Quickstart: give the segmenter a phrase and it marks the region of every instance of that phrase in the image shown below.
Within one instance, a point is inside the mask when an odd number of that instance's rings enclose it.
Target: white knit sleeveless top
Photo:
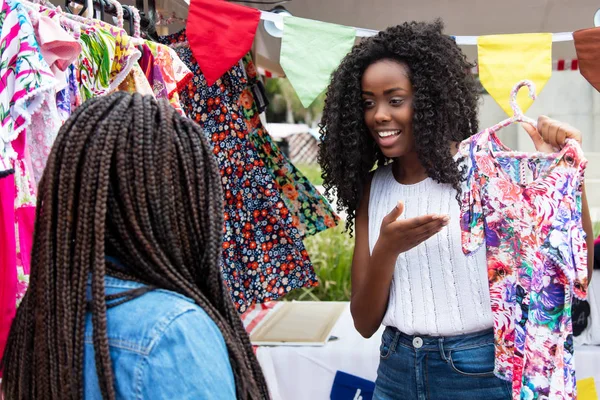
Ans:
[[[376,170],[371,184],[368,215],[369,219],[369,243],[371,254],[379,236],[382,220],[396,205],[399,200],[404,201],[404,212],[400,218],[410,218],[432,213],[451,216],[450,223],[440,232],[411,250],[401,254],[397,259],[393,278],[389,291],[389,301],[382,325],[395,327],[400,331],[410,335],[449,336],[475,332],[493,327],[486,263],[485,245],[473,255],[465,257],[461,247],[460,209],[455,197],[457,192],[450,185],[437,183],[430,178],[413,185],[401,185],[394,179],[391,164]]]

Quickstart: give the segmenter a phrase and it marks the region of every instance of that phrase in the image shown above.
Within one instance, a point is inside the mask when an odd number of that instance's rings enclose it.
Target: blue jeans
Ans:
[[[453,399],[458,400],[511,400],[511,383],[497,378],[494,374],[494,340],[492,330],[452,337],[408,336],[391,327],[387,327],[384,332],[380,349],[380,361],[373,400],[380,400],[431,400]]]

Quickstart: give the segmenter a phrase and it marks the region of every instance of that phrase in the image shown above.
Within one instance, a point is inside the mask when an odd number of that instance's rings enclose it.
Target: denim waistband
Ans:
[[[478,347],[482,345],[494,343],[494,337],[492,328],[477,332],[461,335],[444,337],[440,336],[410,335],[400,332],[396,327],[387,326],[383,335],[388,342],[410,348],[414,348],[415,339],[420,338],[418,351],[439,351],[441,347],[446,350],[452,350],[467,349],[471,347]]]

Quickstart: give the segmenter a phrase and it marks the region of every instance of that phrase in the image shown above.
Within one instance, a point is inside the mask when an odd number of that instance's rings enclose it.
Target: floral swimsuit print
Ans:
[[[514,399],[570,399],[576,397],[576,387],[571,312],[572,296],[583,299],[587,289],[587,251],[582,227],[581,198],[584,169],[587,163],[579,144],[569,139],[561,151],[555,154],[523,153],[512,151],[504,146],[493,131],[487,129],[460,144],[459,155],[467,174],[462,193],[461,225],[463,232],[463,251],[470,255],[485,243],[487,251],[488,273],[496,347],[495,372],[498,377],[512,381]],[[533,179],[528,183],[525,176],[530,170]]]

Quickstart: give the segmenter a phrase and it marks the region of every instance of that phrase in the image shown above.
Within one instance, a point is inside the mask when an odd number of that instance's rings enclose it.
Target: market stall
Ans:
[[[293,162],[315,162],[319,147],[332,131],[298,124],[268,124],[264,117],[269,101],[263,78],[285,76],[302,106],[308,109],[332,82],[332,75],[358,41],[378,35],[380,27],[350,18],[341,20],[331,10],[320,17],[303,18],[290,15],[285,8],[250,7],[222,0],[192,0],[189,4],[136,1],[135,6],[112,0],[77,0],[55,5],[43,0],[0,0],[0,76],[0,201],[0,354],[4,351],[13,319],[28,289],[30,275],[35,269],[34,233],[39,184],[59,132],[85,103],[117,92],[136,93],[169,103],[179,115],[201,127],[221,180],[223,199],[223,221],[209,223],[223,231],[215,250],[219,275],[250,336],[266,326],[284,306],[279,301],[294,290],[309,290],[320,283],[317,269],[305,241],[344,222],[317,188]],[[590,98],[598,100],[600,57],[600,27],[587,29],[571,21],[566,30],[529,34],[530,25],[511,34],[483,31],[460,32],[454,20],[444,48],[466,47],[478,66],[459,69],[471,81],[476,74],[478,94],[485,93],[488,103],[494,100],[498,113],[486,117],[484,131],[468,133],[454,159],[446,151],[438,154],[465,165],[464,189],[452,223],[456,240],[429,250],[422,239],[409,261],[403,255],[392,270],[396,294],[415,293],[424,305],[438,304],[433,317],[452,315],[455,332],[462,331],[458,301],[463,296],[458,283],[469,282],[479,315],[494,309],[495,334],[502,333],[500,356],[518,357],[516,377],[520,376],[528,348],[514,337],[515,324],[524,338],[531,297],[538,307],[556,301],[552,316],[545,308],[534,328],[547,329],[549,319],[561,327],[549,329],[543,334],[562,343],[542,355],[565,354],[561,362],[547,361],[556,376],[564,366],[571,372],[571,304],[573,297],[588,298],[590,310],[586,328],[575,341],[576,376],[581,398],[586,400],[600,378],[599,310],[600,278],[597,271],[588,292],[584,223],[584,183],[593,216],[598,214],[600,180],[594,167],[584,180],[585,167],[598,162],[600,102],[575,107],[573,114],[591,133],[583,142],[566,138],[550,152],[533,151],[532,143],[521,152],[507,150],[494,133],[506,126],[528,139],[515,123],[538,124],[523,114],[549,103],[534,103],[539,95],[566,96],[571,88],[585,86]],[[346,302],[339,317],[331,317],[326,338],[311,346],[264,341],[255,351],[274,399],[326,399],[335,392],[356,389],[356,399],[370,397],[376,377],[383,326],[367,341],[356,330]],[[311,152],[290,151],[291,157],[279,147],[274,137],[306,133],[302,146]],[[349,99],[342,99],[334,112],[343,120],[358,118],[353,127],[365,125],[366,104],[351,116],[343,114]],[[414,291],[409,268],[422,262],[430,272]],[[554,74],[577,74],[572,83],[542,92]],[[377,129],[377,138],[389,141],[405,133],[403,129]],[[454,200],[447,187],[436,199],[439,211]],[[357,205],[364,181],[353,176],[360,185],[344,192]],[[533,190],[525,183],[527,166],[543,185]],[[402,158],[378,153],[366,167],[355,160],[368,173],[376,160]],[[463,268],[460,276],[444,263],[460,258]],[[574,393],[575,377],[559,378],[569,393]],[[431,204],[414,196],[411,212]],[[362,143],[363,135],[341,137],[339,142]],[[481,268],[476,270],[472,256],[487,245],[488,254],[478,253]],[[240,322],[236,318],[214,317],[222,326]],[[431,283],[435,274],[445,294],[445,301]],[[549,179],[533,167],[559,170]],[[339,168],[347,154],[340,152],[332,163]],[[372,240],[362,249],[371,256],[376,241]],[[502,202],[513,206],[509,216],[503,215]],[[510,259],[525,247],[523,261]],[[379,226],[366,231],[367,241],[379,230]],[[493,294],[491,308],[486,301],[488,286]],[[514,396],[519,395],[521,382],[515,378]],[[385,212],[401,209],[382,202]],[[185,279],[201,281],[194,273],[185,273]],[[403,312],[417,314],[416,308],[398,307]],[[70,310],[53,318],[73,318]],[[474,127],[478,115],[468,111]],[[387,183],[396,179],[389,167]],[[547,389],[553,379],[542,377]],[[166,26],[185,28],[172,33]],[[364,145],[357,153],[377,147]],[[430,110],[426,119],[439,117]],[[421,195],[434,192],[428,185]],[[543,232],[533,232],[544,223]],[[444,103],[461,103],[455,98]],[[500,221],[514,224],[507,228]]]

